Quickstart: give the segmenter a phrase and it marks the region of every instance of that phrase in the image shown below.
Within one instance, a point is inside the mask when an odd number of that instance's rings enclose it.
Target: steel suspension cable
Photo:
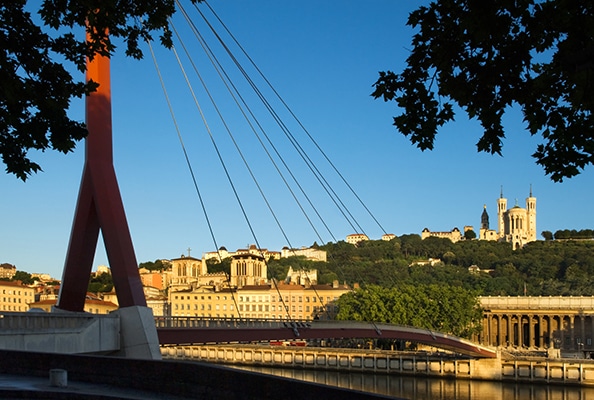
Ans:
[[[237,67],[241,72],[265,105],[273,117],[277,122],[283,131],[288,135],[289,139],[307,164],[312,168],[309,164],[313,164],[305,152],[295,139],[291,134],[286,126],[255,84],[241,65],[212,26],[206,19],[204,15],[198,10],[202,17],[209,26],[211,30],[218,39],[221,44],[226,50],[231,59],[233,59]],[[311,170],[316,176],[316,170],[320,176],[321,175],[314,164],[315,171]],[[314,288],[317,297],[320,298],[320,296]],[[326,313],[328,313],[328,309],[324,307]],[[351,223],[351,228],[355,229],[352,224]],[[333,235],[334,241],[336,241]]]
[[[335,241],[336,239],[319,213],[317,209],[301,185],[268,135],[235,85],[214,53],[206,43],[183,8],[182,11],[185,16],[195,35],[203,46],[211,58],[218,67],[214,66],[230,94],[236,103],[257,139],[289,191],[310,225],[312,229],[316,234],[319,240],[323,242],[322,238],[293,190],[259,135],[243,110],[243,107],[246,109],[279,159],[303,195],[322,221],[330,234]],[[236,99],[241,99],[242,107]]]
[[[209,9],[238,47],[275,95],[295,120],[318,150],[357,200],[378,226],[385,235],[387,232],[375,216],[362,200],[343,175],[319,145],[301,121],[296,115],[257,65],[245,50],[240,43],[228,28],[215,11],[206,0],[202,1]],[[348,208],[343,205],[348,212]],[[353,215],[349,212],[351,216]]]
[[[187,57],[200,81],[203,88],[227,132],[232,141],[246,168],[273,217],[285,239],[291,245],[287,235],[270,204],[267,197],[261,187],[243,153],[223,116],[201,74],[180,37],[176,28],[171,20],[170,24]],[[252,229],[253,238],[259,251],[268,269],[267,261],[265,255],[262,253],[260,243],[253,230]],[[275,281],[275,286],[283,304],[283,309],[285,309],[283,300]]]
[[[353,224],[358,225],[359,231],[363,231],[360,226],[348,211],[336,193],[307,154],[283,121],[257,86],[246,71],[202,12],[198,8],[196,4],[195,7],[227,53],[233,61],[238,69],[244,76],[246,80],[277,123],[283,132],[314,176],[342,214],[353,230],[358,231]],[[333,237],[334,241],[337,241],[322,217],[318,214],[319,218]],[[345,213],[345,209],[351,215],[350,219]]]
[[[187,85],[190,91],[196,106],[199,111],[204,124],[212,144],[217,154],[220,164],[221,164],[241,211],[245,221],[249,229],[258,249],[262,248],[241,199],[224,160],[215,139],[209,126],[202,108],[197,98],[184,67],[174,46],[173,49],[174,54]],[[228,127],[217,107],[204,80],[196,67],[195,63],[191,61],[192,65],[209,97],[227,129]],[[228,132],[231,136],[234,143],[236,143],[229,129]],[[243,156],[238,146],[236,146],[243,158]],[[181,43],[184,42],[177,36]],[[266,262],[266,258],[262,255],[262,257]],[[181,45],[185,49],[185,45]],[[173,26],[172,22],[169,23]]]
[[[164,82],[163,77],[150,41],[147,41],[153,62],[157,72],[159,79],[174,125],[184,156],[188,168],[193,182],[194,187],[200,202],[202,211],[206,221],[212,241],[219,255],[219,259],[221,259],[219,248],[210,219],[206,210],[206,207],[193,170],[181,133],[178,122],[172,107],[169,95]],[[241,318],[241,314],[236,300],[232,293],[231,293],[239,318]],[[229,282],[229,278],[227,275],[227,279]]]
[[[264,135],[266,136],[271,146],[275,149],[274,145],[260,125],[257,118],[255,117],[250,108],[245,101],[230,78],[214,53],[210,48],[191,20],[189,18],[185,10],[180,4],[180,9],[182,9],[182,14],[185,16],[188,23],[191,27],[196,37],[207,54],[213,66],[217,71],[221,79],[225,84],[231,95],[242,112],[248,123],[259,140],[264,149],[269,154],[258,135],[253,128],[253,126],[245,114],[240,104],[238,104],[235,96],[231,90],[230,91],[229,84],[233,87],[236,92],[238,97],[241,98],[244,105],[248,110],[258,125],[262,130]],[[278,286],[275,281],[273,281],[274,285],[287,313],[288,313],[288,307],[285,305],[279,290]],[[315,285],[311,286],[315,294],[315,296],[321,300],[321,297],[318,292]],[[282,157],[277,150],[277,154],[283,163],[285,162]],[[277,166],[276,168],[282,178],[282,172],[279,171]],[[297,185],[300,185],[294,176],[293,177]],[[284,165],[290,173],[289,167],[285,164]],[[275,112],[273,115],[278,119],[278,116]],[[330,233],[335,241],[337,240],[334,237],[330,231]],[[271,157],[271,160],[275,166],[275,163]],[[325,310],[327,312],[326,307],[322,306]],[[224,75],[225,76],[221,75],[221,70]],[[289,190],[293,190],[288,186]],[[315,230],[315,226],[311,226]],[[192,59],[191,58],[188,54],[188,58]],[[307,195],[305,192],[304,194],[306,197]],[[320,236],[319,238],[321,241],[322,239]],[[311,204],[314,209],[316,208]],[[305,214],[308,219],[310,218]],[[282,121],[278,121],[282,124]],[[298,199],[295,200],[298,202]],[[249,168],[250,167],[246,165]]]

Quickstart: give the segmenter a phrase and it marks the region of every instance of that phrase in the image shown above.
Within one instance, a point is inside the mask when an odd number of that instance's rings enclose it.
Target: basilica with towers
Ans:
[[[497,240],[511,243],[514,250],[523,247],[525,244],[536,240],[536,199],[532,193],[532,188],[528,196],[525,201],[525,208],[520,207],[517,203],[511,208],[508,209],[507,199],[503,197],[503,190],[501,190],[500,196],[497,200],[497,231],[489,229],[489,218],[485,205],[481,218],[481,225],[478,238],[481,240]]]
[[[536,199],[532,193],[532,188],[530,188],[530,192],[525,201],[525,208],[519,207],[517,200],[513,207],[509,208],[507,200],[503,195],[503,188],[500,193],[500,197],[497,200],[497,229],[491,229],[486,204],[483,208],[480,227],[478,234],[476,238],[482,240],[500,241],[510,243],[514,250],[522,247],[527,243],[536,241]],[[447,238],[455,242],[464,239],[465,235],[456,228],[449,232],[433,232],[425,228],[422,233],[422,239],[429,237],[440,237]],[[464,226],[464,233],[470,230],[474,231],[473,226]]]

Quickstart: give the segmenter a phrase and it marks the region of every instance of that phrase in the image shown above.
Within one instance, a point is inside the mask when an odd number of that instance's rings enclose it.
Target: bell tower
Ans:
[[[526,205],[527,219],[528,223],[526,235],[529,241],[535,241],[537,236],[536,231],[536,199],[533,195],[532,190],[532,185],[530,185],[530,189],[529,196],[526,200]]]
[[[506,228],[505,222],[506,222],[505,218],[505,214],[507,210],[507,199],[503,197],[503,188],[501,185],[500,195],[500,199],[499,197],[497,201],[498,211],[498,233],[500,238],[503,238],[505,236]]]

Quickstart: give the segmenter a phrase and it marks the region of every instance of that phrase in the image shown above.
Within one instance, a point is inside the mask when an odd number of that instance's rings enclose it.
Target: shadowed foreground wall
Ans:
[[[377,398],[386,398],[382,396],[351,391],[261,374],[250,373],[202,363],[169,361],[138,360],[109,357],[23,352],[0,350],[0,373],[41,377],[49,377],[49,369],[63,369],[67,371],[69,381],[75,381],[105,384],[191,398],[212,399],[259,399],[310,400],[314,398],[339,398],[343,400]]]

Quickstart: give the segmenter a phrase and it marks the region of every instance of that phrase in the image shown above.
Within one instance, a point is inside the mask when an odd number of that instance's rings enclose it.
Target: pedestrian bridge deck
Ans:
[[[496,358],[498,354],[495,350],[458,337],[429,330],[391,324],[348,321],[294,321],[227,319],[206,319],[191,317],[157,317],[156,321],[159,340],[162,345],[172,345],[210,343],[223,343],[279,340],[345,338],[375,338],[403,340],[416,342],[451,351],[468,356],[480,358]]]

